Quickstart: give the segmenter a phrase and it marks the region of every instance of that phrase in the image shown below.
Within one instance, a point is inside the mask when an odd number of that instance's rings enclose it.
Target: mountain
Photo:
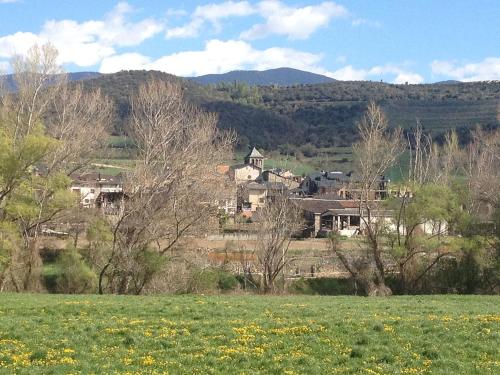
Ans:
[[[129,117],[130,109],[130,96],[136,92],[140,85],[150,79],[172,81],[182,86],[185,98],[195,105],[218,114],[220,129],[234,129],[239,137],[238,146],[243,148],[249,145],[255,145],[266,150],[280,150],[288,154],[300,151],[305,155],[333,146],[349,146],[357,140],[356,124],[363,114],[369,101],[374,101],[380,105],[386,114],[390,125],[412,128],[418,119],[423,127],[438,141],[443,140],[445,132],[455,128],[462,143],[469,142],[471,129],[478,125],[488,129],[500,128],[500,120],[497,116],[500,110],[500,81],[480,82],[443,82],[439,84],[401,85],[366,81],[336,81],[328,83],[287,86],[275,85],[245,86],[237,85],[204,85],[191,80],[156,71],[124,71],[113,74],[102,74],[89,72],[69,74],[69,79],[74,82],[81,82],[85,89],[99,88],[115,102],[116,113],[113,134],[122,134]]]
[[[223,83],[232,83],[236,82],[262,86],[267,85],[274,85],[287,86],[335,82],[335,80],[326,76],[290,68],[280,68],[261,71],[252,70],[246,71],[242,70],[229,72],[222,74],[211,74],[188,78],[190,80],[205,85]]]
[[[442,81],[434,82],[433,84],[437,85],[446,84],[458,84],[463,82],[456,80],[445,80],[447,81]]]
[[[75,81],[79,81],[96,78],[101,76],[103,74],[96,72],[77,72],[73,73],[67,73],[68,79],[71,82]],[[4,84],[7,91],[16,91],[16,84],[14,78],[12,74],[8,74],[6,75],[0,76],[0,80]]]
[[[249,90],[243,90],[239,87],[230,85],[223,86],[201,85],[192,80],[182,78],[156,71],[123,71],[118,73],[101,75],[95,78],[82,81],[85,88],[98,88],[115,100],[117,111],[114,133],[121,134],[128,119],[130,109],[129,98],[147,79],[174,81],[183,87],[186,99],[196,105],[218,114],[220,128],[235,130],[239,136],[239,146],[255,145],[266,150],[280,149],[290,153],[300,148],[304,154],[314,149],[335,146],[350,146],[357,138],[356,124],[365,110],[368,102],[373,100],[383,108],[391,125],[410,129],[419,120],[423,127],[438,141],[442,140],[445,133],[450,129],[456,129],[462,143],[469,141],[470,129],[478,125],[491,129],[500,127],[497,113],[500,103],[500,82],[481,82],[403,85],[364,81],[338,81],[329,83],[289,86],[256,86]]]
[[[72,73],[68,73],[68,77],[70,81],[78,81],[96,78],[101,76],[103,75],[102,73],[94,72],[76,72]]]

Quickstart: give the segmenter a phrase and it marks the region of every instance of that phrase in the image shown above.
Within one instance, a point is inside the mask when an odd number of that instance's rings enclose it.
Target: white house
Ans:
[[[105,175],[98,173],[88,173],[74,177],[71,187],[71,191],[79,195],[81,206],[87,208],[101,208],[107,213],[111,214],[116,213],[121,209],[124,196],[123,195],[123,188],[121,175],[115,176]]]

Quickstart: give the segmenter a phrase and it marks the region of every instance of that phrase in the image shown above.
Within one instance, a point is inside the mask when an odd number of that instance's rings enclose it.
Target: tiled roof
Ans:
[[[338,201],[326,200],[317,199],[309,198],[299,199],[295,198],[291,198],[291,201],[295,203],[302,209],[309,212],[321,214],[331,209],[341,209],[342,207]]]
[[[122,175],[120,174],[115,176],[91,172],[93,173],[86,173],[79,175],[72,176],[74,182],[86,183],[90,182],[103,183],[109,183],[118,184],[122,183]]]
[[[287,189],[286,185],[280,182],[267,182],[259,183],[255,182],[251,182],[246,185],[247,189],[258,190],[281,190],[286,191]]]

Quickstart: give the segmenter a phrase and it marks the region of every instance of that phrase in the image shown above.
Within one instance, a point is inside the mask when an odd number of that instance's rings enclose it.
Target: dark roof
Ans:
[[[280,182],[265,182],[259,183],[255,182],[251,182],[246,185],[247,189],[260,190],[281,190],[285,191],[288,190],[286,185]]]
[[[264,156],[254,147],[253,147],[249,154],[247,154],[245,158],[251,158],[249,157],[256,158],[264,158]]]
[[[344,198],[336,193],[330,192],[331,193],[326,193],[314,195],[316,199],[329,200],[340,200],[344,199]]]
[[[344,204],[340,201],[342,208],[333,208],[326,211],[322,213],[322,216],[335,215],[333,216],[340,215],[348,215],[359,216],[359,202],[355,201],[348,201],[347,200],[348,204]],[[383,209],[375,210],[370,213],[374,217],[386,217],[386,218],[394,216],[394,211]]]
[[[272,170],[264,170],[258,180],[261,181],[267,181],[268,178],[269,180],[269,176],[270,174],[275,176],[282,180],[289,181],[296,181],[291,177],[286,177],[277,173]]]
[[[334,215],[359,215],[359,209],[357,208],[342,208],[340,209],[330,209],[327,211],[322,213],[322,216]]]
[[[311,198],[291,198],[291,201],[295,203],[302,209],[309,212],[321,214],[331,209],[342,209],[342,207],[338,201],[317,199]]]
[[[351,177],[346,175],[342,172],[315,172],[308,176],[312,180],[320,187],[329,187],[334,186],[339,184],[343,185],[351,180]]]
[[[74,182],[81,183],[95,182],[103,184],[108,183],[117,184],[121,184],[123,179],[123,175],[119,174],[115,176],[92,172],[93,173],[86,173],[79,175],[72,176]]]
[[[291,198],[291,200],[297,204],[301,208],[306,211],[314,213],[319,213],[323,214],[329,212],[354,214],[358,213],[359,206],[359,202],[354,200],[342,199],[332,199],[310,198]]]
[[[323,183],[328,184],[328,181],[333,181],[339,183],[356,182],[360,182],[353,171],[346,173],[338,171],[327,172],[323,171],[312,172],[308,177],[312,180],[316,181],[320,181]],[[386,181],[385,175],[384,177],[383,175],[378,177],[377,181],[381,182]]]
[[[358,209],[360,204],[360,202],[356,200],[340,200],[339,203],[343,208],[354,208]]]

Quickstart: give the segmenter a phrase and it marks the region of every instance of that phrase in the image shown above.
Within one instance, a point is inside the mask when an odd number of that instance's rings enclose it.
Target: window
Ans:
[[[90,189],[90,193],[95,193],[95,189]]]

